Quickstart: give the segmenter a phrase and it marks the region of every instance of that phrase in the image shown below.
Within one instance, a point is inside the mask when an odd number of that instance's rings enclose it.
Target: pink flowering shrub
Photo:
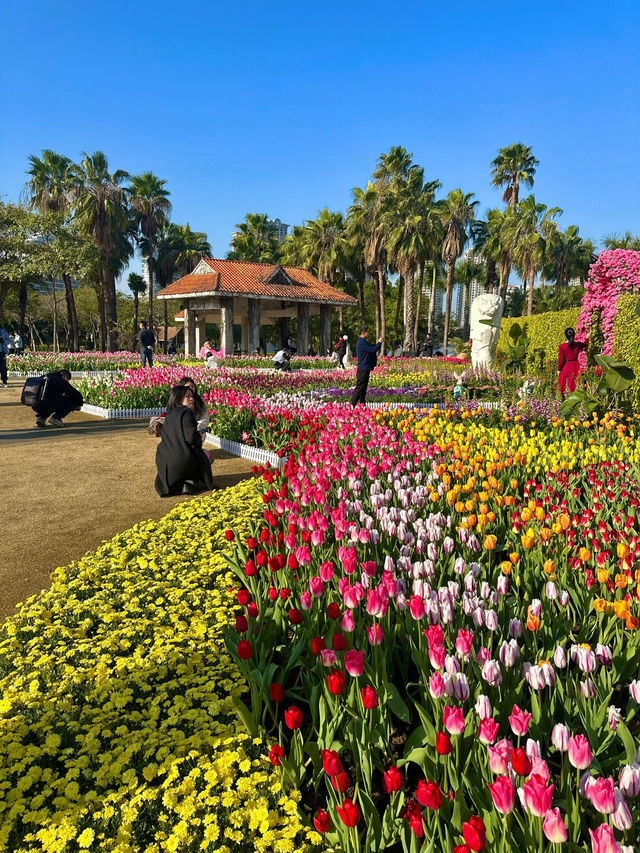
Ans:
[[[585,286],[585,293],[576,328],[578,339],[588,335],[594,311],[600,312],[601,326],[604,337],[603,354],[611,354],[613,348],[614,324],[619,296],[623,293],[640,293],[640,251],[617,249],[602,252],[595,263],[591,265],[589,276]],[[585,354],[583,353],[580,360],[584,367]]]

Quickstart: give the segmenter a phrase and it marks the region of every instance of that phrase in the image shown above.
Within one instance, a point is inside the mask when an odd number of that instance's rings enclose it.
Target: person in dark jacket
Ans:
[[[339,363],[340,368],[346,369],[343,361],[347,351],[347,345],[348,337],[345,335],[340,338],[336,347]]]
[[[139,339],[141,366],[145,368],[147,361],[149,367],[153,367],[153,347],[155,344],[155,337],[152,330],[148,329],[146,321],[141,321],[139,325],[140,329],[138,337]]]
[[[45,428],[47,424],[46,418],[49,417],[48,425],[56,427],[64,427],[63,419],[72,411],[80,410],[84,401],[81,393],[70,384],[71,375],[68,370],[50,372],[46,374],[46,389],[42,400],[38,405],[33,407],[36,414],[36,427]]]
[[[157,475],[154,484],[156,492],[162,497],[184,494],[196,494],[213,488],[211,464],[202,448],[202,438],[198,430],[194,409],[195,400],[192,389],[185,385],[173,387],[168,397],[167,409],[162,431],[162,437],[157,449],[156,456]]]
[[[356,346],[357,367],[356,378],[356,384],[351,399],[351,403],[354,407],[359,403],[365,403],[366,397],[366,393],[371,370],[375,368],[377,361],[377,355],[380,351],[382,343],[381,337],[376,344],[371,344],[367,342],[368,330],[366,327],[361,327],[360,334]]]

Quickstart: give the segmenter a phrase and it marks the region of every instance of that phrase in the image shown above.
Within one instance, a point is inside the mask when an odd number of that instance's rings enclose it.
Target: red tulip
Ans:
[[[339,792],[344,794],[348,788],[350,784],[349,775],[343,771],[331,777],[331,783],[335,790]]]
[[[351,799],[347,798],[342,802],[342,807],[338,806],[337,809],[338,814],[346,827],[355,827],[359,821],[360,817],[360,811],[358,806]]]
[[[443,756],[448,755],[453,749],[451,740],[448,734],[444,732],[436,732],[436,742],[435,744],[437,753]]]
[[[462,831],[463,837],[466,843],[472,851],[479,851],[484,850],[486,843],[486,831],[485,826],[481,818],[476,815],[472,815],[467,822],[462,823]]]
[[[275,766],[280,766],[281,762],[280,760],[284,755],[284,749],[280,744],[275,744],[271,746],[268,757],[271,763]]]
[[[251,645],[248,641],[244,640],[239,640],[237,647],[237,653],[239,657],[243,660],[247,660],[251,657],[252,653]]]
[[[303,720],[303,713],[297,706],[293,705],[286,710],[284,715],[285,719],[285,725],[292,730],[296,730],[300,728]]]
[[[337,751],[324,749],[321,754],[323,763],[323,768],[326,774],[330,776],[334,776],[342,772],[343,772],[343,767]]]
[[[255,561],[252,559],[247,559],[245,566],[245,575],[248,577],[254,576],[257,572]]]
[[[383,773],[383,789],[387,794],[401,790],[404,784],[404,777],[397,766],[391,766]]]
[[[438,783],[427,780],[419,780],[416,790],[416,798],[420,804],[433,810],[438,810],[442,804],[442,795]]]
[[[237,593],[237,601],[240,606],[243,606],[249,603],[250,599],[250,593],[245,589],[240,589]]]
[[[335,651],[344,651],[347,645],[346,638],[340,633],[338,632],[333,635],[332,642],[332,646]]]
[[[247,613],[249,617],[253,618],[257,618],[258,614],[258,608],[256,602],[251,602],[247,608]]]
[[[365,708],[369,710],[377,708],[379,704],[377,694],[374,688],[367,686],[362,688],[361,689],[362,702]]]
[[[343,693],[346,685],[346,675],[340,670],[333,670],[327,677],[327,684],[329,691],[332,695],[339,695]]]
[[[328,813],[322,809],[319,808],[316,813],[313,819],[314,827],[318,833],[323,834],[329,830],[330,826],[330,821]]]
[[[341,611],[339,605],[334,602],[330,602],[327,607],[327,615],[330,619],[335,620],[340,619]]]
[[[235,536],[233,531],[229,529],[225,531],[225,539],[228,541],[233,541],[235,540]]]
[[[511,749],[511,765],[516,774],[523,776],[528,776],[532,769],[532,765],[524,749],[519,747]]]
[[[245,633],[248,629],[248,623],[246,618],[244,615],[236,616],[236,632],[241,633]]]
[[[323,637],[311,637],[311,643],[312,651],[315,656],[318,656],[325,648],[325,642]]]
[[[281,684],[277,683],[270,683],[269,688],[270,700],[274,702],[280,702],[284,700],[286,696],[284,689]]]
[[[291,624],[296,625],[302,623],[302,614],[299,610],[295,608],[291,608],[288,613]]]
[[[466,844],[462,844],[464,845],[457,845],[453,847],[452,853],[471,853],[471,848]]]

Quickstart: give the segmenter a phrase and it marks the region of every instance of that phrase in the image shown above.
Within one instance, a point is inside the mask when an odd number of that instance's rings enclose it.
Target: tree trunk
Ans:
[[[404,327],[403,354],[412,355],[416,352],[413,339],[414,319],[414,268],[406,269],[405,281],[404,300],[404,311],[403,315]]]
[[[99,343],[100,351],[106,351],[106,302],[104,290],[104,285],[101,280],[96,289],[97,294],[99,327]]]
[[[500,295],[506,305],[506,300],[507,290],[509,282],[509,278],[511,270],[511,266],[510,262],[506,262],[501,268],[500,281]]]
[[[26,283],[22,283],[19,292],[19,316],[18,325],[20,334],[23,335],[25,326],[25,319],[27,304],[27,296],[28,292]]]
[[[67,312],[67,319],[69,334],[71,338],[71,351],[77,352],[79,347],[79,328],[75,303],[75,299],[70,276],[63,272],[63,278],[65,286],[65,293]]]
[[[117,318],[115,281],[115,277],[108,269],[106,262],[102,272],[105,306],[106,332],[106,347],[109,352],[115,351],[116,337],[116,331],[115,327]]]
[[[470,335],[470,287],[471,283],[468,279],[465,283],[465,287],[463,311],[462,323],[463,327],[463,338],[466,343],[469,339]]]
[[[154,326],[153,309],[154,292],[153,287],[153,279],[152,258],[147,256],[147,266],[149,278],[148,293],[149,293],[148,312],[148,325],[151,330]]]
[[[436,284],[436,265],[434,261],[432,275],[432,281],[430,293],[430,299],[428,319],[428,334],[432,336],[435,310]]]
[[[496,264],[494,260],[488,258],[487,262],[486,273],[486,285],[487,293],[493,294],[496,281]]]
[[[133,342],[132,349],[135,349],[135,347],[138,330],[139,320],[138,322],[139,308],[139,294],[136,289],[134,292],[134,305],[133,328]]]
[[[383,354],[385,349],[386,327],[385,304],[385,276],[384,267],[381,265],[378,269],[378,287],[380,310],[380,332],[379,336],[382,341],[382,352]]]
[[[454,282],[455,268],[455,258],[452,262],[447,262],[446,300],[444,323],[443,342],[443,356],[447,356],[448,341],[451,310],[452,294]]]
[[[374,296],[376,332],[376,339],[379,339],[381,326],[380,306],[379,289],[378,287],[377,270],[374,270],[372,277],[372,284]]]
[[[399,325],[400,311],[403,301],[405,279],[403,274],[400,274],[398,280],[398,288],[396,306],[394,321],[394,335],[395,339],[394,344],[396,346],[399,338]]]
[[[4,304],[7,292],[8,292],[8,284],[4,283],[5,284],[0,284],[0,328],[4,327]]]
[[[338,310],[339,324],[339,333],[342,337],[343,334],[344,320],[344,309],[340,306]]]
[[[533,297],[535,282],[535,272],[531,271],[529,279],[529,285],[527,305],[527,316],[532,316],[533,301]]]
[[[359,300],[360,322],[361,325],[364,325],[365,321],[365,296],[364,285],[365,281],[364,277],[358,277],[358,296]]]
[[[168,344],[167,340],[168,334],[168,307],[167,300],[163,300],[164,326],[164,338],[163,351],[166,356]]]
[[[58,344],[57,312],[57,304],[55,284],[55,277],[52,280],[52,296],[53,304],[52,321],[53,327],[52,331],[53,341],[52,341],[54,353],[57,353],[59,349]]]
[[[417,350],[417,344],[419,332],[419,324],[421,305],[422,293],[424,285],[424,277],[425,265],[422,261],[419,268],[418,289],[416,303],[416,308],[413,335],[413,340],[414,350]]]

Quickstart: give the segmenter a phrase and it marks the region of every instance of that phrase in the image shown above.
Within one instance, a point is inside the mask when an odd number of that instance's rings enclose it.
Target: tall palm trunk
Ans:
[[[53,303],[52,322],[53,350],[56,354],[59,350],[58,337],[57,310],[57,302],[56,293],[55,278],[52,278],[51,282],[52,288],[52,297]]]
[[[167,301],[165,300],[163,301],[164,321],[164,336],[163,351],[166,356],[167,353],[168,343],[167,339],[168,335],[168,328],[169,324],[168,319],[168,308]]]
[[[403,303],[403,299],[405,280],[404,275],[400,273],[398,280],[398,288],[394,321],[394,335],[396,339],[395,344],[399,336],[399,326],[400,310]]]
[[[511,265],[509,260],[502,265],[501,272],[501,282],[500,295],[502,299],[506,302],[506,298],[509,281],[509,278],[511,270]]]
[[[533,268],[530,273],[529,280],[529,285],[527,305],[527,316],[531,316],[533,307],[533,297],[535,282],[535,271]]]
[[[380,266],[378,269],[378,288],[380,312],[380,331],[379,336],[382,340],[382,351],[384,352],[385,345],[386,331],[385,302],[385,275],[384,266]]]
[[[132,349],[135,349],[136,339],[137,338],[139,321],[138,322],[139,308],[139,295],[137,289],[134,292],[134,303],[133,326],[133,342]]]
[[[430,299],[428,319],[428,334],[432,336],[434,320],[435,312],[436,282],[436,263],[433,264],[432,281],[430,292]]]
[[[360,323],[362,326],[365,322],[365,290],[364,288],[365,280],[364,276],[358,276],[358,299],[359,303]]]
[[[463,337],[465,342],[469,340],[470,334],[470,287],[471,283],[469,279],[465,283],[465,290],[463,302],[464,304],[462,321],[463,329]]]
[[[448,342],[450,322],[452,295],[454,282],[455,266],[455,259],[452,261],[447,261],[446,301],[443,338],[443,356],[447,355]]]
[[[149,329],[153,330],[154,326],[153,304],[154,296],[153,283],[154,285],[153,278],[152,259],[149,255],[147,258],[147,267],[149,278],[149,283],[148,290],[149,294],[148,311],[148,325]]]
[[[414,269],[411,267],[406,269],[405,278],[404,305],[403,319],[404,323],[404,330],[403,351],[409,355],[413,354],[415,349],[413,339],[414,315]]]
[[[102,277],[96,288],[98,305],[99,335],[99,347],[100,351],[106,351],[106,301]]]
[[[65,286],[65,296],[66,300],[68,328],[71,339],[71,351],[77,352],[79,347],[79,327],[74,294],[72,286],[71,277],[67,274],[63,272],[63,279]]]
[[[413,333],[413,341],[414,349],[416,351],[419,332],[419,324],[421,305],[422,293],[424,285],[424,277],[425,265],[422,261],[419,268],[418,289],[416,303],[415,319]]]
[[[376,340],[380,337],[381,320],[380,303],[377,275],[377,271],[373,271],[372,282],[374,297],[375,314],[376,334]],[[364,324],[364,318],[363,320],[363,326]]]

